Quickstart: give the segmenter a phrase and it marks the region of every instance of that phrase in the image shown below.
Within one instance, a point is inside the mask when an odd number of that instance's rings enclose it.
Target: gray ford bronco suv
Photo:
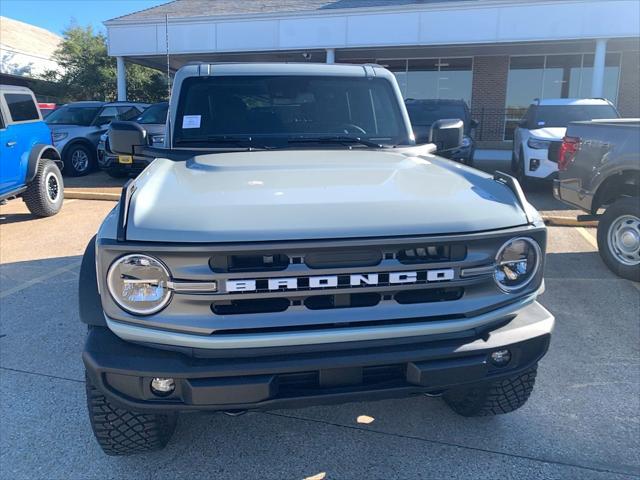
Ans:
[[[220,411],[230,413],[427,394],[440,395],[454,411],[466,417],[510,412],[525,404],[533,388],[538,362],[547,350],[555,318],[535,300],[542,290],[547,230],[513,178],[500,173],[491,176],[435,155],[460,146],[464,125],[457,119],[435,121],[427,144],[416,145],[402,97],[393,75],[377,65],[189,64],[176,72],[164,148],[150,147],[143,126],[128,122],[112,122],[111,149],[119,155],[146,155],[156,159],[123,189],[121,199],[87,247],[80,274],[80,317],[90,327],[83,354],[89,415],[96,438],[107,455],[123,455],[163,448],[173,433],[179,412]]]

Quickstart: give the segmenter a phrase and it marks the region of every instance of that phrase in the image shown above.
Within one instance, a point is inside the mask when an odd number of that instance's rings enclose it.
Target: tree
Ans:
[[[90,25],[84,28],[76,25],[72,25],[63,31],[63,40],[53,57],[61,67],[60,72],[54,71],[47,72],[43,78],[47,80],[58,82],[65,89],[65,96],[74,100],[94,100],[111,101],[117,98],[116,75],[116,59],[108,56],[105,35],[99,32],[95,33]],[[133,101],[156,102],[166,98],[166,76],[155,70],[137,65],[127,65],[128,89],[128,99]]]

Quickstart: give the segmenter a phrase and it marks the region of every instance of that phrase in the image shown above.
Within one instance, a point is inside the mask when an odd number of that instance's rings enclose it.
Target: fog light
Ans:
[[[538,159],[532,159],[530,160],[529,169],[531,171],[536,171],[540,166],[540,160]]]
[[[166,396],[171,394],[175,389],[175,384],[174,379],[170,378],[153,378],[151,382],[151,389],[154,394],[160,396]]]
[[[490,356],[492,364],[498,367],[502,367],[508,364],[511,359],[511,352],[507,349],[503,349],[505,350],[500,350],[492,352]]]

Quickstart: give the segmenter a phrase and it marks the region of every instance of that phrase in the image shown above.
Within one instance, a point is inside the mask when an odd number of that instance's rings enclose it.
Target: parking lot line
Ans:
[[[584,227],[576,227],[577,230],[580,235],[584,237],[589,243],[591,245],[596,249],[598,249],[597,241],[595,237],[588,232]]]
[[[47,280],[51,278],[61,274],[78,268],[81,262],[74,262],[70,264],[52,271],[44,275],[39,276],[25,282],[21,284],[0,292],[0,299],[2,299],[19,292],[36,284]]]

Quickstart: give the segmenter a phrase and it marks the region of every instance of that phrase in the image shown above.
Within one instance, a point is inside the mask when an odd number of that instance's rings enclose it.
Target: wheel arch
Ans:
[[[88,148],[92,155],[96,155],[95,151],[97,147],[93,143],[87,139],[82,137],[79,137],[68,142],[63,148],[61,155],[63,160],[71,148],[76,146],[80,144]]]
[[[640,169],[626,169],[617,172],[611,175],[603,181],[597,189],[592,203],[591,210],[592,214],[596,214],[599,208],[609,205],[619,198],[624,197],[636,197],[640,196]]]
[[[28,184],[32,182],[37,172],[40,161],[46,159],[54,161],[54,162],[62,172],[63,163],[60,154],[56,148],[50,145],[44,144],[35,144],[32,148],[29,155],[28,162],[27,171],[25,179],[25,183]]]
[[[88,325],[106,327],[106,323],[102,307],[101,299],[97,283],[96,258],[96,235],[88,243],[83,256],[80,268],[78,288],[79,314],[81,321]]]

